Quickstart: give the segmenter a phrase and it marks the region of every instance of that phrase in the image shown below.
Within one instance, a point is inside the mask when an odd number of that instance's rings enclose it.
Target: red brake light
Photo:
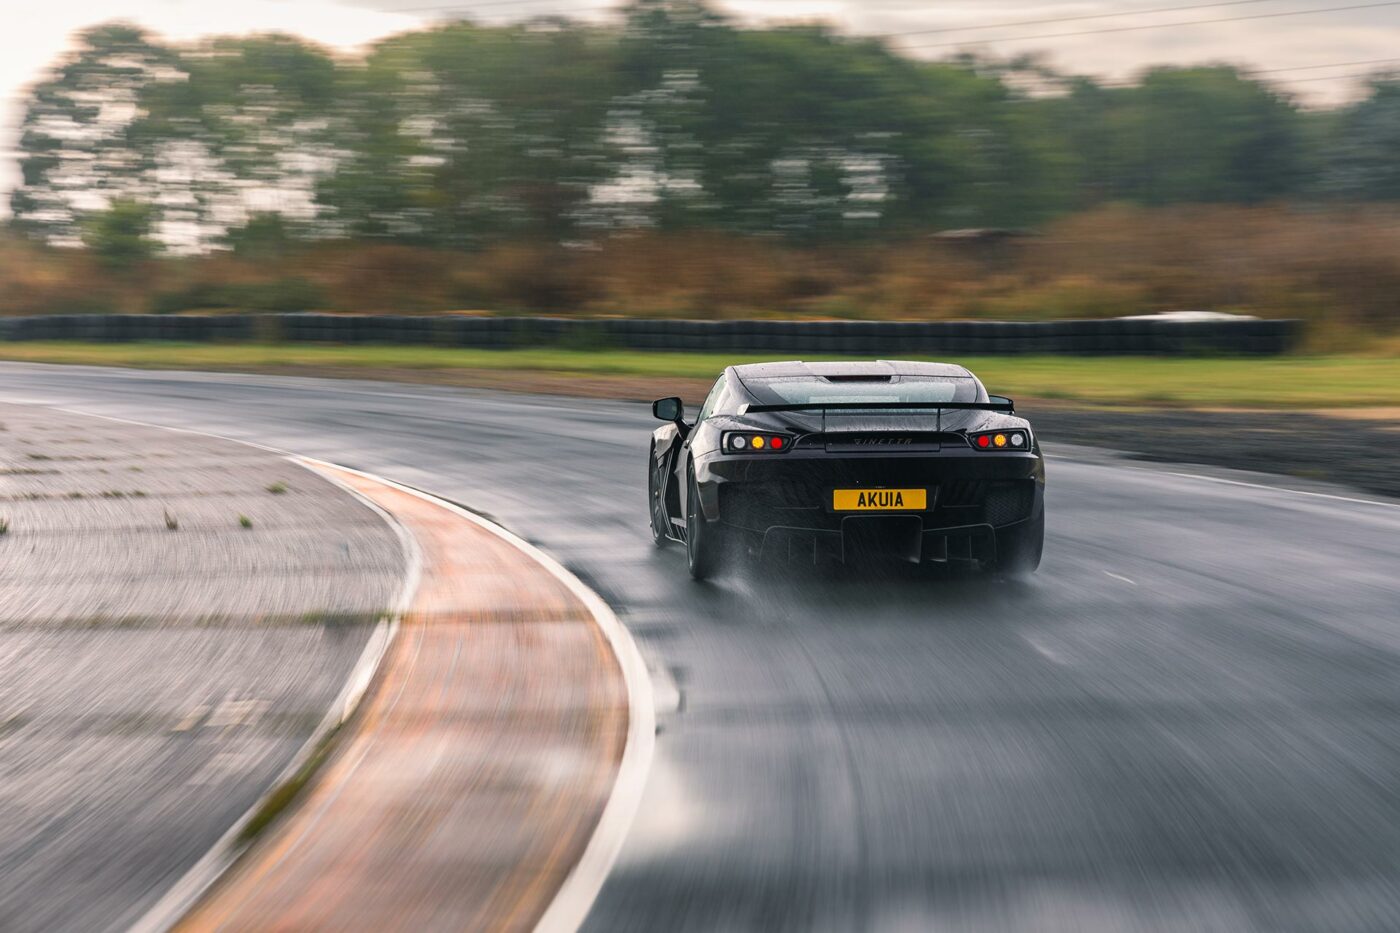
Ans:
[[[1022,429],[1013,428],[977,434],[969,434],[968,439],[970,445],[979,450],[992,451],[1033,451],[1033,445],[1029,432]]]
[[[773,435],[751,434],[747,432],[732,432],[726,431],[721,434],[721,449],[726,454],[767,454],[785,451],[791,438],[786,435]]]

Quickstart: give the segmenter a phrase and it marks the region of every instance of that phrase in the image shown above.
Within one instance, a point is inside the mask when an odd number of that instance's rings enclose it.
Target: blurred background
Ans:
[[[617,5],[584,0],[485,0],[475,5],[257,0],[221,10],[183,0],[58,2],[5,32],[5,224],[0,236],[0,314],[183,313],[217,310],[412,313],[451,311],[706,318],[1048,319],[1203,309],[1309,319],[1308,349],[1359,351],[1393,340],[1400,275],[1400,58],[1400,3],[1264,0],[1164,5],[1152,2],[846,3],[829,0],[648,1]]]

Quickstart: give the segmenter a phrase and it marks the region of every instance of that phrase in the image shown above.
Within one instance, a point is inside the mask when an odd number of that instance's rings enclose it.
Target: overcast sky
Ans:
[[[1278,72],[1270,75],[1310,103],[1326,104],[1354,94],[1358,84],[1348,77],[1377,66],[1352,63],[1391,59],[1400,67],[1400,0],[1234,0],[1208,5],[1200,0],[733,0],[719,0],[717,6],[744,19],[775,21],[822,19],[851,32],[878,34],[941,30],[898,40],[914,54],[936,58],[956,50],[955,42],[999,52],[1044,50],[1060,68],[1123,79],[1147,64],[1229,61]],[[535,15],[566,14],[595,19],[607,15],[608,0],[479,0],[450,5],[450,0],[230,0],[5,0],[24,11],[6,14],[0,49],[0,213],[8,210],[8,192],[16,177],[13,149],[24,89],[64,52],[73,31],[100,22],[125,18],[173,39],[256,31],[285,31],[347,51],[380,37],[420,26],[455,11],[485,22],[501,22]],[[1234,19],[1172,28],[1127,28],[1186,21]],[[996,29],[968,28],[1023,21],[1039,22]],[[1053,34],[1113,29],[1073,37]],[[1324,8],[1332,12],[1277,15]]]

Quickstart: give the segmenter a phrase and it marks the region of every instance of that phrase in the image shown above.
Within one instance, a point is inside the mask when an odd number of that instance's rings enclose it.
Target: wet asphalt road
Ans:
[[[679,691],[662,711],[658,753],[638,822],[590,918],[589,930],[1397,930],[1400,916],[1400,503],[1367,503],[1210,479],[1203,469],[1135,464],[1043,439],[1051,458],[1047,559],[1029,584],[869,573],[689,582],[679,550],[654,550],[646,536],[644,462],[650,422],[645,405],[540,399],[424,387],[241,376],[148,373],[0,364],[0,399],[60,405],[250,439],[374,471],[469,504],[540,543],[598,587]]]

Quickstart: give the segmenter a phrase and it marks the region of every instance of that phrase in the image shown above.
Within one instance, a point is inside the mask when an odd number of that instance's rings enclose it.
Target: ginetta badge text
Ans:
[[[848,443],[857,446],[901,446],[914,444],[913,438],[907,437],[858,436],[849,439]]]

